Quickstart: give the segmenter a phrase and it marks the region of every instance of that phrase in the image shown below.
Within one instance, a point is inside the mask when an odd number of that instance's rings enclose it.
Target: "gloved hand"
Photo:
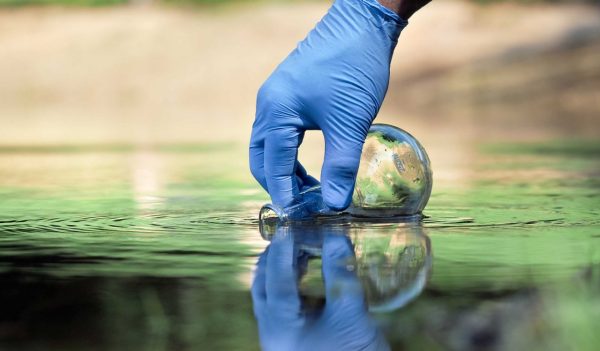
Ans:
[[[264,351],[327,351],[331,350],[360,351],[376,351],[389,350],[389,346],[374,322],[369,316],[362,287],[354,271],[346,269],[356,259],[348,236],[333,233],[340,228],[329,230],[324,226],[313,228],[321,233],[296,233],[293,227],[279,228],[269,246],[259,258],[252,287],[252,295],[254,311],[258,324],[260,342]],[[301,303],[298,283],[307,266],[306,252],[301,249],[302,245],[318,246],[322,241],[322,271],[325,289],[326,305],[320,313],[312,314],[306,312]],[[308,242],[299,242],[298,236],[306,237]]]
[[[370,126],[378,112],[387,91],[391,58],[400,33],[407,23],[394,12],[373,0],[336,0],[325,16],[299,45],[276,69],[258,91],[256,114],[250,145],[250,165],[252,173],[257,180],[269,193],[274,204],[283,207],[290,206],[303,188],[319,184],[316,179],[308,175],[297,159],[297,151],[306,130],[322,129],[325,140],[325,158],[321,173],[322,191],[325,204],[333,210],[343,210],[350,205],[363,144]]]

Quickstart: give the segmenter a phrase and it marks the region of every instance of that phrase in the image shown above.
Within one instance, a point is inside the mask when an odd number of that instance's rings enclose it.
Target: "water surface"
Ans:
[[[245,150],[235,145],[174,145],[146,148],[124,146],[38,147],[2,147],[0,156],[0,350],[259,350],[259,332],[253,309],[252,287],[256,263],[269,245],[258,232],[257,212],[267,198],[250,177],[244,162]],[[438,350],[592,350],[600,340],[595,330],[600,316],[600,143],[589,141],[552,141],[526,144],[477,144],[468,161],[451,168],[437,167],[433,156],[434,190],[423,223],[409,226],[399,223],[351,222],[332,227],[337,236],[351,238],[358,259],[377,238],[403,238],[414,230],[430,244],[431,258],[427,283],[403,307],[364,315],[393,349]],[[318,310],[327,302],[318,269],[327,267],[325,255],[302,285],[304,300]],[[389,266],[387,276],[415,279],[400,266]],[[354,331],[340,340],[349,342],[360,333]],[[374,287],[362,286],[361,295]],[[289,286],[282,277],[280,287]]]

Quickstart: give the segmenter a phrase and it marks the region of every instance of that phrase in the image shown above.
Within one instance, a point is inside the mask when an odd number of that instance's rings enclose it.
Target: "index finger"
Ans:
[[[300,142],[301,134],[297,128],[289,126],[282,126],[272,130],[265,139],[264,156],[264,170],[267,186],[273,203],[284,208],[292,204],[299,192],[298,180],[296,176],[296,170],[298,147]]]

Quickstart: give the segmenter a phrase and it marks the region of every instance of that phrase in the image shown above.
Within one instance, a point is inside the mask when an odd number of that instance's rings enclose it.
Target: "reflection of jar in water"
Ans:
[[[387,225],[365,226],[358,222],[352,224],[349,233],[354,247],[355,257],[355,263],[347,262],[339,262],[340,265],[348,265],[347,269],[354,271],[362,287],[370,312],[387,312],[401,308],[414,299],[422,292],[426,285],[431,270],[432,260],[432,252],[429,237],[425,235],[421,226],[415,223],[391,223]],[[320,244],[314,240],[315,236],[310,234],[305,236],[313,240],[312,244],[302,239],[300,255],[308,254],[311,258],[305,271],[300,281],[300,292],[309,305],[320,306],[325,298],[325,293],[321,271],[321,257]],[[302,233],[310,233],[310,230],[303,229]]]
[[[364,144],[353,196],[352,206],[349,210],[353,215],[371,217],[380,217],[418,214],[423,210],[428,201],[432,186],[432,173],[429,159],[424,149],[418,141],[408,133],[396,127],[383,124],[375,124],[371,128]]]
[[[419,295],[425,286],[430,273],[432,253],[429,238],[424,234],[421,226],[414,223],[408,223],[404,225],[398,224],[387,227],[367,227],[355,228],[351,230],[351,236],[355,247],[356,261],[356,272],[363,286],[370,310],[374,312],[382,312],[397,309],[402,307]]]

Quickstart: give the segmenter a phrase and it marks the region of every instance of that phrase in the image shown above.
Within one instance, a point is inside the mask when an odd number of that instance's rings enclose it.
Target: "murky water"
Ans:
[[[228,145],[188,145],[140,149],[121,146],[0,149],[0,350],[258,350],[261,344],[284,351],[298,344],[307,349],[356,349],[473,350],[593,350],[600,340],[596,331],[600,315],[600,145],[596,142],[548,142],[533,144],[477,145],[469,160],[450,169],[433,155],[434,189],[423,223],[345,221],[310,227],[280,228],[269,243],[258,232],[257,212],[267,198],[248,175],[243,147]]]

